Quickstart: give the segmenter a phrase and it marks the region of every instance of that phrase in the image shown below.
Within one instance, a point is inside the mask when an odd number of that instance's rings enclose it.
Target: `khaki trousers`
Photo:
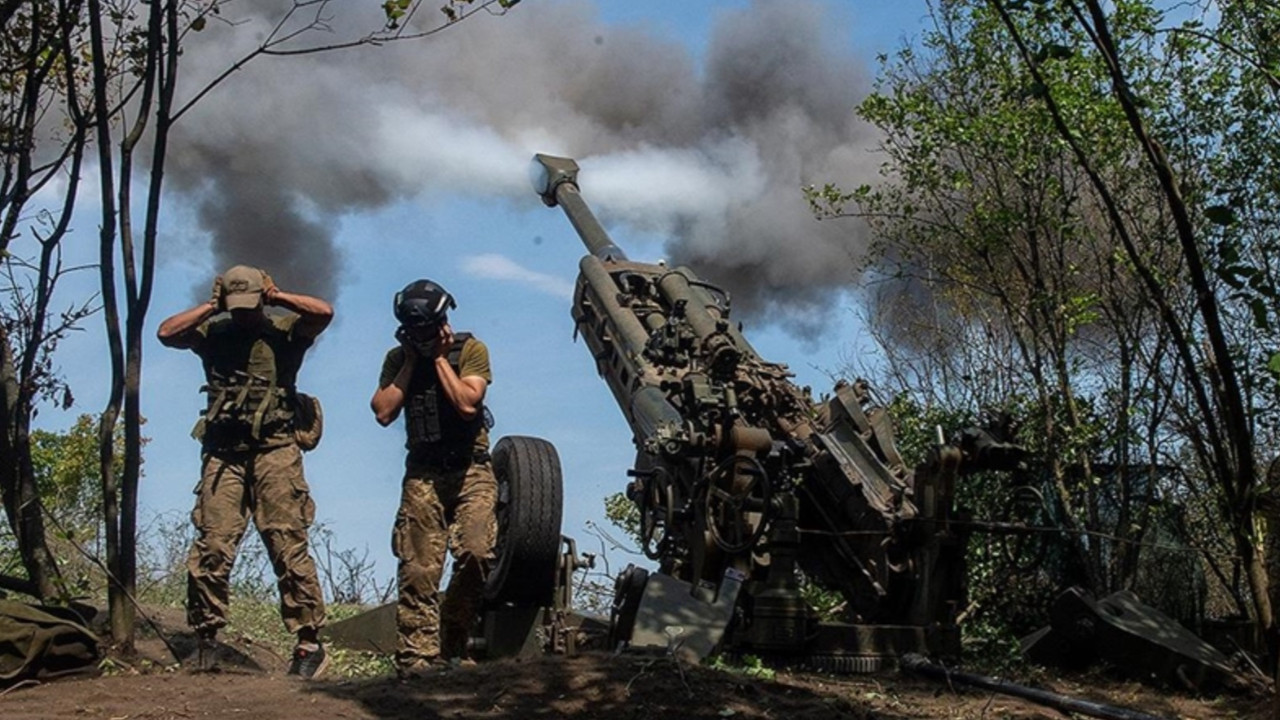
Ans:
[[[495,514],[497,487],[491,464],[488,460],[449,470],[410,466],[403,481],[401,502],[393,530],[392,549],[398,559],[397,664],[406,668],[442,657],[462,657],[481,604],[486,576],[493,560],[497,528]],[[441,602],[440,587],[447,550],[453,551],[454,567],[445,600]]]
[[[324,625],[325,607],[315,565],[308,551],[308,529],[314,521],[315,507],[304,478],[301,451],[293,443],[281,447],[226,454],[204,454],[201,482],[196,490],[197,500],[191,518],[198,534],[188,556],[188,623],[196,630],[216,629],[225,625],[229,598],[229,575],[251,516],[265,546],[278,582],[281,617],[289,632],[316,631]]]

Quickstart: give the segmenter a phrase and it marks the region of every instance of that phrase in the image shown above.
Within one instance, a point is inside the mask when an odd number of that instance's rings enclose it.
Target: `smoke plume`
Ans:
[[[853,281],[865,243],[855,222],[819,223],[810,214],[800,187],[832,181],[849,186],[867,181],[875,171],[867,151],[876,141],[872,130],[854,118],[854,107],[867,85],[863,68],[829,30],[848,18],[834,18],[826,6],[810,0],[760,0],[718,15],[704,55],[696,59],[686,48],[649,30],[608,25],[582,0],[541,0],[517,6],[503,17],[476,16],[428,40],[297,57],[257,59],[183,119],[169,164],[172,187],[194,200],[220,266],[249,261],[270,268],[282,284],[333,297],[342,281],[334,231],[341,216],[407,198],[459,189],[534,204],[526,171],[534,151],[575,157],[583,167],[583,193],[606,224],[619,222],[667,235],[667,260],[692,266],[704,277],[728,287],[741,311],[790,324],[803,334],[821,325],[835,291]],[[209,29],[190,40],[188,88],[259,43],[249,24]],[[377,27],[381,12],[376,3],[342,3],[331,25]],[[263,23],[277,3],[256,2]]]

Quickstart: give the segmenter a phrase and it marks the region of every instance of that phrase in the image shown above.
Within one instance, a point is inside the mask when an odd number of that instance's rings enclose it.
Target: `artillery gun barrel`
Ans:
[[[573,160],[539,153],[535,155],[531,173],[534,187],[546,205],[553,207],[560,206],[589,252],[602,260],[626,260],[627,256],[611,239],[580,195],[577,183],[578,164]]]

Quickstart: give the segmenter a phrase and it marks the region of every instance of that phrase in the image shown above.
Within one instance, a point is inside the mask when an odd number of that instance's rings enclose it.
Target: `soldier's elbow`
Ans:
[[[176,347],[180,345],[181,334],[169,329],[162,325],[157,331],[156,336],[159,342],[166,347]]]
[[[375,402],[370,404],[376,420],[381,426],[385,427],[391,424],[396,418],[399,412],[394,408],[383,406]]]
[[[399,408],[393,403],[386,402],[380,395],[376,394],[371,400],[370,407],[375,416],[376,421],[382,426],[385,427],[395,421],[399,413]]]

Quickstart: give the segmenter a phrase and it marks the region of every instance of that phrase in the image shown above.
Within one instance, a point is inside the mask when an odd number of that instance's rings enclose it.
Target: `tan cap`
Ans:
[[[237,265],[226,271],[222,276],[222,284],[225,295],[225,306],[229,310],[258,308],[262,303],[262,297],[264,289],[264,280],[262,271],[256,268],[242,265]]]

